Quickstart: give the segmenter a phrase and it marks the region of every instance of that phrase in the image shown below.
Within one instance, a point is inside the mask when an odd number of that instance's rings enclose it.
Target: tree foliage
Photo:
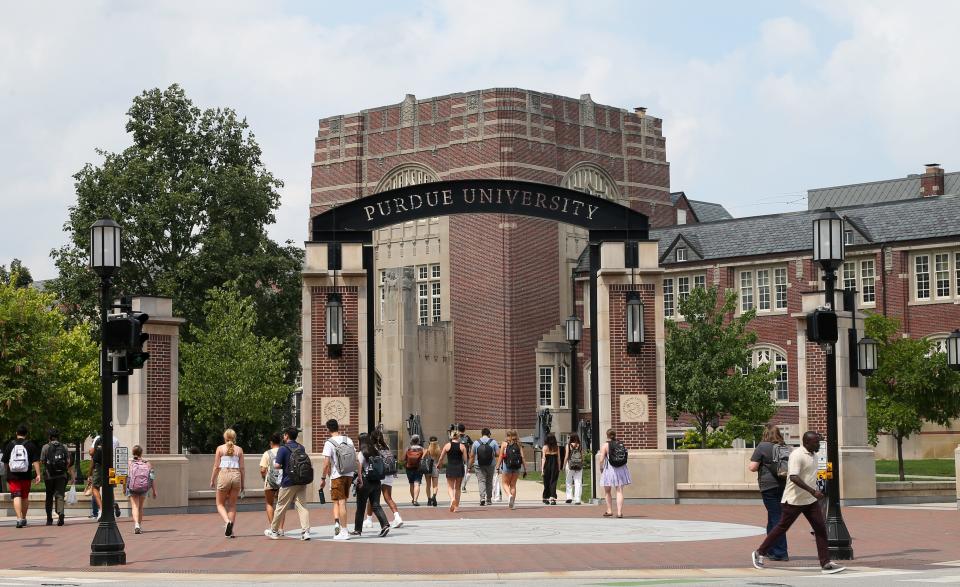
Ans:
[[[54,296],[28,287],[18,287],[16,278],[0,282],[0,438],[10,438],[18,424],[26,423],[37,437],[43,437],[43,429],[58,427],[66,438],[71,440],[83,437],[95,430],[100,398],[99,388],[98,349],[90,337],[89,325],[83,324],[67,330],[65,317],[56,305]]]
[[[776,410],[771,395],[775,373],[770,369],[744,369],[750,364],[751,348],[756,342],[757,335],[746,328],[755,315],[754,309],[735,316],[737,297],[735,292],[728,292],[721,297],[717,287],[694,289],[687,298],[679,300],[678,309],[685,322],[670,320],[666,321],[666,349],[667,413],[676,420],[682,413],[694,417],[702,448],[707,447],[708,427],[730,415],[750,424],[760,424],[767,421]]]
[[[10,264],[9,271],[4,265],[0,265],[0,282],[15,285],[13,286],[21,288],[30,286],[34,281],[28,268],[22,264],[21,260],[14,258]]]
[[[285,340],[286,378],[291,383],[299,370],[299,344],[300,270],[304,253],[297,246],[277,244],[267,236],[265,227],[275,222],[274,211],[279,207],[281,182],[263,167],[260,148],[245,121],[229,108],[200,110],[178,85],[146,91],[134,99],[125,125],[133,143],[119,153],[96,151],[104,159],[100,165],[86,164],[75,176],[77,199],[63,228],[71,235],[69,244],[51,253],[60,272],[52,287],[64,303],[75,310],[75,319],[97,321],[97,278],[86,269],[90,224],[106,215],[123,225],[123,265],[116,280],[117,291],[133,295],[167,296],[173,299],[175,314],[202,328],[207,323],[203,308],[206,291],[233,280],[244,296],[254,297],[258,313],[255,329],[258,334]]]
[[[960,378],[948,369],[945,354],[934,352],[934,344],[927,339],[904,338],[899,336],[900,324],[898,320],[873,313],[865,319],[865,335],[876,340],[879,345],[876,371],[867,380],[867,408],[869,441],[876,446],[880,434],[889,434],[896,441],[900,479],[904,480],[902,446],[903,440],[920,431],[925,420],[946,426],[952,418],[960,417]]]
[[[233,283],[224,288],[212,288],[203,309],[208,318],[206,328],[192,328],[194,341],[183,344],[181,352],[182,374],[180,380],[181,399],[192,417],[189,435],[198,448],[209,451],[215,448],[224,429],[233,427],[245,442],[258,446],[264,444],[262,436],[279,427],[279,411],[293,390],[293,386],[284,382],[286,349],[283,340],[258,336],[254,331],[257,315],[253,298],[241,296]]]

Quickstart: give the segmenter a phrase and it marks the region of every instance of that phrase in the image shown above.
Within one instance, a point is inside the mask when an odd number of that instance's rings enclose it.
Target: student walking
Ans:
[[[517,480],[521,470],[526,478],[526,463],[516,430],[507,430],[505,442],[502,446],[498,456],[497,467],[501,472],[501,481],[503,485],[503,491],[509,494],[509,508],[514,510],[515,506]]]
[[[8,443],[3,450],[2,462],[7,470],[7,482],[13,502],[15,514],[17,519],[16,528],[22,528],[27,526],[27,515],[29,507],[29,496],[32,484],[39,484],[41,477],[39,451],[34,443],[28,439],[28,427],[24,424],[20,424],[16,430],[16,438]]]
[[[400,528],[404,525],[395,501],[392,496],[393,484],[397,477],[397,460],[387,444],[382,433],[378,428],[369,434],[373,447],[379,452],[384,464],[384,477],[380,481],[382,498],[393,513],[394,517],[391,527]],[[372,501],[368,500],[366,508],[366,518],[364,522],[364,528],[370,528],[373,524],[373,516]]]
[[[824,494],[816,489],[817,460],[816,455],[820,442],[820,434],[809,430],[802,436],[802,447],[792,450],[788,462],[788,476],[782,499],[782,518],[751,556],[754,568],[764,569],[764,559],[772,548],[787,531],[801,514],[805,516],[813,531],[817,548],[819,561],[823,574],[834,574],[846,569],[831,561],[823,512],[818,501],[824,498]]]
[[[368,507],[380,523],[379,537],[385,537],[391,529],[380,502],[383,480],[386,476],[386,464],[383,456],[377,446],[374,434],[361,434],[359,438],[360,449],[359,454],[359,465],[360,473],[356,478],[357,492],[357,505],[354,528],[349,534],[353,536],[360,536],[367,525],[364,521],[364,513]]]
[[[264,494],[265,508],[268,521],[268,525],[272,525],[279,493],[282,471],[274,467],[278,452],[283,440],[280,433],[274,432],[269,438],[270,448],[262,454],[259,465],[261,477],[264,481]],[[283,533],[285,518],[285,514],[280,520],[279,531]]]
[[[313,481],[314,474],[312,465],[303,445],[297,443],[298,431],[296,427],[290,427],[284,433],[284,445],[278,449],[274,468],[282,471],[277,507],[270,528],[265,531],[265,535],[272,539],[278,539],[284,535],[279,530],[287,510],[292,505],[296,508],[300,522],[302,542],[310,540],[310,520],[309,511],[306,507],[306,486]]]
[[[617,518],[622,518],[623,497],[623,487],[632,483],[627,463],[628,454],[623,444],[617,440],[615,430],[609,429],[607,433],[608,442],[601,446],[598,456],[598,461],[603,463],[601,478],[601,483],[604,488],[604,496],[606,504],[606,510],[602,517],[612,517],[612,492],[616,491],[616,498]]]
[[[229,538],[234,538],[233,528],[236,520],[237,502],[244,485],[243,449],[235,444],[236,438],[236,432],[232,429],[226,429],[223,434],[224,443],[216,449],[209,487],[216,489],[216,508],[225,525],[224,535]]]
[[[429,437],[429,445],[424,451],[421,461],[420,470],[424,476],[429,505],[437,507],[437,500],[439,473],[439,466],[438,466],[441,450],[436,436]]]
[[[541,458],[541,465],[543,484],[542,500],[544,504],[556,505],[557,491],[557,485],[559,477],[560,465],[560,451],[555,434],[549,433],[545,440]]]
[[[465,446],[460,441],[459,431],[455,430],[450,433],[450,440],[443,448],[437,462],[439,467],[443,462],[445,456],[447,458],[446,477],[450,501],[449,512],[457,512],[461,494],[461,484],[464,476],[467,453]]]
[[[149,461],[143,458],[143,448],[139,445],[135,445],[132,449],[133,458],[129,461],[128,470],[127,494],[131,505],[132,515],[135,524],[134,529],[134,534],[142,534],[143,512],[145,499],[148,493],[152,491],[153,499],[158,498],[155,483],[156,473]]]
[[[324,444],[323,452],[324,462],[322,477],[320,481],[320,490],[324,489],[328,476],[331,484],[330,496],[333,503],[332,512],[334,520],[334,539],[341,540],[349,540],[349,534],[346,530],[347,519],[347,501],[357,468],[357,453],[352,440],[340,432],[337,420],[331,419],[325,423],[330,436]]]
[[[578,505],[582,503],[583,471],[583,448],[578,434],[575,433],[570,435],[564,456],[564,462],[562,467],[565,472],[566,504],[574,503]]]
[[[72,458],[66,446],[59,441],[59,432],[55,427],[48,431],[48,443],[41,448],[40,461],[43,465],[43,474],[45,485],[45,507],[47,518],[46,526],[53,525],[54,504],[58,517],[57,526],[64,526],[64,513],[65,497],[68,475],[72,483],[76,481],[72,466]]]
[[[412,506],[420,506],[418,501],[423,477],[423,473],[420,468],[424,453],[424,449],[421,444],[420,435],[413,435],[410,440],[410,444],[405,452],[404,459],[404,467],[408,482]]]
[[[484,506],[493,502],[493,488],[496,469],[496,456],[499,450],[499,444],[490,437],[491,433],[489,428],[482,428],[481,438],[473,443],[470,458],[470,468],[473,469],[475,464],[480,494],[480,505]]]
[[[91,457],[91,482],[92,480],[91,492],[94,499],[93,501],[97,512],[96,518],[99,520],[102,509],[102,499],[101,490],[105,486],[112,490],[112,486],[109,485],[109,481],[104,474],[103,459],[103,450],[101,440],[101,436],[97,435],[94,439],[89,450],[89,454]],[[121,514],[120,508],[118,503],[114,501],[113,509],[115,518],[119,518]],[[115,452],[119,445],[119,438],[113,437],[113,448]]]
[[[466,453],[465,464],[468,460],[472,462],[472,449],[473,441],[466,431],[465,424],[461,423],[456,426],[460,437],[460,441],[466,449]],[[462,484],[462,491],[466,492],[469,479],[472,470],[472,466],[466,466]]]
[[[767,523],[766,530],[768,535],[779,522],[782,516],[781,504],[786,483],[789,456],[792,451],[791,447],[787,446],[778,427],[772,424],[766,424],[761,440],[755,449],[748,465],[748,470],[758,474],[758,484],[764,505],[767,511]],[[772,545],[767,555],[768,560],[789,561],[786,535],[784,533],[777,542]]]

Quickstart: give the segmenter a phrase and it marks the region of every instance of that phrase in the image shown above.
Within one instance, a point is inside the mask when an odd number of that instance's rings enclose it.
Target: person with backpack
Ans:
[[[524,478],[526,475],[526,466],[517,430],[507,430],[505,441],[500,450],[496,467],[501,470],[501,481],[504,489],[509,495],[509,509],[515,509],[517,479],[522,468]]]
[[[298,430],[294,427],[289,427],[284,432],[284,445],[278,449],[274,468],[282,471],[277,505],[271,527],[263,532],[271,539],[281,539],[280,525],[288,508],[293,504],[297,511],[301,528],[301,541],[311,540],[309,511],[306,507],[306,486],[313,482],[314,474],[312,464],[304,446],[297,442]]]
[[[603,463],[601,477],[601,483],[604,488],[604,496],[606,504],[606,510],[602,517],[612,517],[612,492],[616,490],[617,518],[622,518],[623,497],[623,487],[632,483],[627,463],[628,457],[627,450],[623,444],[617,440],[615,430],[610,428],[607,432],[608,442],[602,445],[599,452],[597,461]]]
[[[274,518],[281,480],[282,472],[274,467],[278,451],[283,441],[280,432],[273,432],[269,438],[270,448],[262,454],[259,465],[261,477],[264,481],[264,496],[266,513],[268,520],[268,524],[272,524]],[[282,516],[279,528],[282,534],[284,528],[285,516]]]
[[[355,479],[356,486],[357,506],[354,523],[354,529],[349,532],[349,536],[360,536],[364,527],[364,514],[368,505],[380,524],[379,537],[386,537],[391,528],[380,503],[380,499],[383,479],[387,476],[387,466],[384,460],[384,456],[376,444],[375,435],[363,433],[359,438],[360,450],[358,454],[358,467],[360,472]]]
[[[447,466],[445,472],[450,500],[449,512],[457,513],[462,489],[462,480],[464,476],[467,453],[466,448],[460,440],[460,434],[456,429],[450,432],[450,441],[445,444],[437,461],[438,467],[442,465],[445,456],[447,460]]]
[[[332,513],[334,520],[334,540],[349,540],[349,534],[346,529],[347,525],[347,500],[350,494],[350,489],[357,471],[357,453],[352,440],[340,432],[338,420],[330,419],[325,423],[330,436],[325,442],[322,453],[325,460],[319,488],[322,491],[329,476],[331,485],[330,495],[333,506]]]
[[[16,430],[16,438],[8,443],[3,451],[3,456],[0,460],[4,465],[7,472],[7,482],[13,502],[17,520],[16,528],[22,528],[27,526],[27,514],[29,507],[29,495],[32,484],[39,484],[41,479],[40,460],[40,452],[32,441],[28,440],[28,427],[24,424],[20,424]]]
[[[66,446],[59,441],[59,431],[55,428],[51,428],[48,432],[48,443],[41,448],[40,461],[43,465],[43,474],[45,485],[45,507],[47,518],[46,525],[53,526],[53,517],[54,505],[58,516],[57,526],[64,526],[64,504],[68,475],[71,483],[75,482],[72,465],[72,459]]]
[[[424,455],[424,451],[419,435],[413,435],[410,440],[410,444],[405,452],[404,459],[404,467],[408,481],[412,506],[420,506],[418,500],[424,473],[419,469]]]
[[[143,458],[143,448],[139,445],[135,445],[132,449],[133,458],[128,463],[127,493],[131,506],[134,523],[134,534],[142,534],[143,511],[145,499],[148,493],[152,491],[153,499],[158,498],[155,484],[156,472],[150,462]]]
[[[465,462],[472,457],[472,449],[473,441],[466,431],[465,424],[461,423],[457,425],[457,430],[460,436],[460,441],[465,448],[467,453]],[[466,493],[469,479],[472,470],[472,466],[465,467],[465,472],[462,483],[462,491]]]
[[[400,528],[404,525],[397,506],[392,496],[393,483],[397,477],[397,460],[387,444],[381,430],[375,429],[370,434],[371,441],[382,457],[385,469],[384,478],[380,480],[381,486],[381,496],[395,516],[392,523],[392,528]],[[365,511],[366,517],[363,525],[365,529],[373,526],[373,516],[372,501],[368,500]]]
[[[557,486],[559,478],[561,453],[555,434],[549,432],[545,439],[541,455],[541,466],[543,485],[542,498],[543,504],[556,505],[557,493]]]
[[[97,434],[94,438],[89,451],[91,458],[91,493],[93,497],[97,512],[96,518],[99,520],[102,512],[102,496],[101,492],[104,485],[113,488],[109,485],[109,481],[104,473],[103,460],[103,450],[101,440],[101,436]],[[119,518],[122,513],[118,504],[115,500],[113,506],[115,518]],[[119,439],[115,436],[113,438],[113,448],[115,453],[120,444]]]
[[[428,505],[436,507],[438,505],[436,497],[439,489],[438,483],[439,479],[439,469],[438,465],[441,449],[436,436],[429,437],[429,445],[424,451],[420,464],[420,472],[424,475],[426,490],[428,497]]]
[[[243,450],[235,444],[236,432],[232,429],[226,429],[223,434],[224,444],[219,446],[215,452],[210,487],[216,489],[216,507],[225,524],[225,537],[234,538],[233,529],[236,519],[237,502],[244,486]]]
[[[582,503],[583,469],[583,449],[579,434],[573,433],[569,437],[564,457],[562,468],[565,472],[566,501],[567,505],[573,503],[578,505]]]
[[[491,432],[489,428],[482,428],[481,438],[473,443],[470,453],[470,469],[475,467],[480,493],[480,506],[485,506],[493,502],[493,488],[496,466],[495,462],[499,447],[498,443],[491,438]]]
[[[769,423],[764,428],[761,442],[756,447],[750,459],[747,470],[758,473],[758,485],[767,514],[767,524],[766,529],[768,534],[778,524],[782,516],[781,502],[785,488],[789,458],[792,448],[786,444],[778,427]],[[771,547],[767,555],[768,560],[789,561],[786,535],[784,534]]]

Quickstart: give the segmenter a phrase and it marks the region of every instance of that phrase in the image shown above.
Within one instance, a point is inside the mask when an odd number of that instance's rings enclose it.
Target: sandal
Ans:
[[[557,503],[555,499],[551,499],[550,501],[550,505],[556,505]]]
[[[607,512],[603,513],[602,517],[611,517],[614,515],[610,512]]]
[[[616,517],[620,519],[624,518],[622,514],[618,514]]]

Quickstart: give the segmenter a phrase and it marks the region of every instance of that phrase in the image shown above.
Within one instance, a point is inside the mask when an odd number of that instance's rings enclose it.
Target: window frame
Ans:
[[[787,265],[759,265],[757,266],[744,266],[736,267],[735,282],[738,296],[737,307],[737,314],[741,314],[754,308],[758,316],[783,314],[788,312],[789,306],[789,289],[790,285]],[[761,274],[766,277],[761,280]],[[766,307],[760,307],[764,302]],[[745,304],[749,300],[749,307]],[[744,294],[749,294],[748,299]]]
[[[538,388],[537,404],[538,408],[548,408],[553,409],[554,403],[553,366],[538,366]],[[549,402],[544,404],[544,394],[545,390],[549,396]]]
[[[675,262],[684,262],[688,260],[687,248],[684,246],[680,246],[675,249]]]
[[[557,384],[556,388],[557,394],[557,401],[558,409],[565,409],[569,408],[569,398],[567,381],[568,379],[568,370],[565,364],[557,365]]]
[[[786,353],[778,347],[762,344],[752,347],[749,369],[758,369],[762,363],[769,363],[777,373],[771,395],[776,404],[781,405],[791,403],[790,396],[789,360]],[[760,358],[765,352],[767,356],[766,361]],[[785,397],[781,399],[781,384]]]
[[[679,312],[679,304],[682,299],[686,299],[697,287],[706,287],[706,268],[702,271],[667,273],[661,278],[661,285],[663,297],[663,304],[664,318],[684,321],[684,317]],[[686,290],[681,290],[681,279],[685,284]]]

